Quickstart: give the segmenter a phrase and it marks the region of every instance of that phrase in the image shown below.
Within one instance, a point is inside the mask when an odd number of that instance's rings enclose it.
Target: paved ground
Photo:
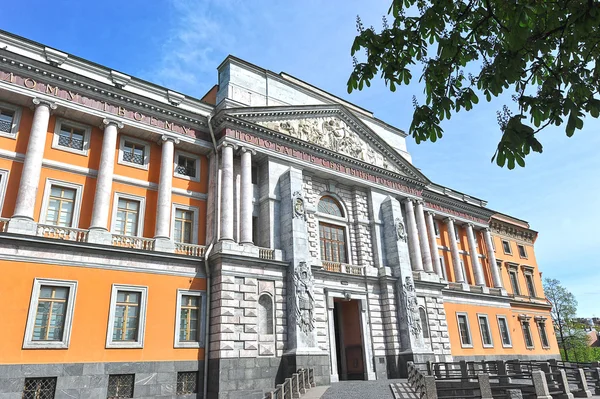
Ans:
[[[332,383],[329,389],[324,394],[320,399],[395,399],[390,386],[392,384],[402,383],[407,381],[400,379],[393,380],[358,381],[344,381],[336,383]]]

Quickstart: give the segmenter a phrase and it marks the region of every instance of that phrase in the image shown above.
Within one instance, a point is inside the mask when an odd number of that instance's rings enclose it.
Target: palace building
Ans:
[[[525,221],[491,210],[485,201],[430,181],[410,159],[405,132],[378,119],[370,112],[285,73],[274,73],[229,55],[218,68],[218,83],[199,100],[0,30],[0,298],[3,304],[0,340],[0,396],[10,398],[117,398],[136,397],[261,398],[299,368],[313,367],[318,385],[346,379],[368,380],[402,377],[408,362],[505,359],[544,359],[560,357],[534,251],[537,234]]]

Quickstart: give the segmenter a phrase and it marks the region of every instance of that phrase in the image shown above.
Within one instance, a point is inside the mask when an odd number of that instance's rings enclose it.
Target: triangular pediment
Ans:
[[[429,183],[428,179],[413,166],[350,111],[340,105],[328,106],[296,106],[256,107],[228,109],[227,113],[275,132],[289,136],[307,143],[388,171],[398,174],[425,184]]]

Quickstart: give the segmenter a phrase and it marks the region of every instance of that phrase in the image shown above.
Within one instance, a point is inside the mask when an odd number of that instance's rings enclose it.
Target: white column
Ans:
[[[162,145],[160,175],[158,189],[157,210],[155,232],[155,238],[170,239],[170,234],[171,210],[172,206],[172,187],[174,160],[174,145],[180,141],[172,136],[162,135]]]
[[[229,240],[233,241],[234,237],[234,205],[233,158],[233,144],[225,142],[222,146],[221,195],[221,208],[220,213],[221,219],[220,240]]]
[[[13,218],[20,218],[33,220],[34,207],[40,182],[41,171],[49,120],[51,111],[57,108],[56,104],[39,98],[34,98],[33,102],[36,106],[34,114],[22,171],[20,181]]]
[[[471,260],[473,267],[475,282],[476,286],[486,286],[485,278],[482,267],[477,250],[477,246],[475,238],[473,229],[474,225],[470,223],[467,226],[467,235],[468,241]]]
[[[406,218],[408,234],[408,242],[411,261],[413,270],[416,271],[423,271],[423,267],[422,258],[420,251],[420,246],[413,203],[412,199],[407,199],[404,201],[406,213]]]
[[[459,283],[466,283],[465,277],[460,264],[460,260],[458,246],[456,238],[455,233],[454,219],[450,218],[445,219],[447,227],[449,237],[450,241],[450,246],[453,266],[455,274],[455,281]]]
[[[435,271],[440,278],[445,278],[442,269],[439,257],[439,253],[438,248],[435,231],[433,213],[429,211],[426,213],[426,217],[427,227],[429,239],[429,247],[431,254],[432,261]]]
[[[252,169],[252,156],[254,152],[247,148],[241,148],[241,187],[240,191],[241,196],[240,217],[240,244],[253,244],[252,237],[252,232],[253,228],[252,223],[253,204]]]
[[[497,265],[491,234],[489,229],[486,228],[484,231],[484,238],[486,245],[487,249],[488,259],[489,266],[491,270],[493,283],[495,288],[503,288],[503,285],[499,269]]]
[[[423,201],[416,201],[415,213],[418,230],[420,247],[424,270],[429,273],[433,273],[432,255],[429,246],[429,242],[423,207]]]
[[[104,127],[103,140],[97,179],[90,227],[90,230],[96,229],[108,231],[108,218],[111,198],[115,155],[118,129],[123,128],[123,124],[117,121],[107,119],[103,120]]]

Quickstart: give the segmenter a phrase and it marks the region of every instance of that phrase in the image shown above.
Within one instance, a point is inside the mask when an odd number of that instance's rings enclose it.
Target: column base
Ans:
[[[38,224],[32,219],[27,217],[18,216],[14,216],[9,220],[6,232],[9,233],[28,235],[37,235],[37,228]]]
[[[112,233],[105,229],[101,228],[90,228],[87,237],[87,242],[90,243],[105,245],[112,245]]]
[[[175,252],[175,245],[173,241],[168,238],[164,237],[155,237],[154,246],[154,251],[173,253]]]

